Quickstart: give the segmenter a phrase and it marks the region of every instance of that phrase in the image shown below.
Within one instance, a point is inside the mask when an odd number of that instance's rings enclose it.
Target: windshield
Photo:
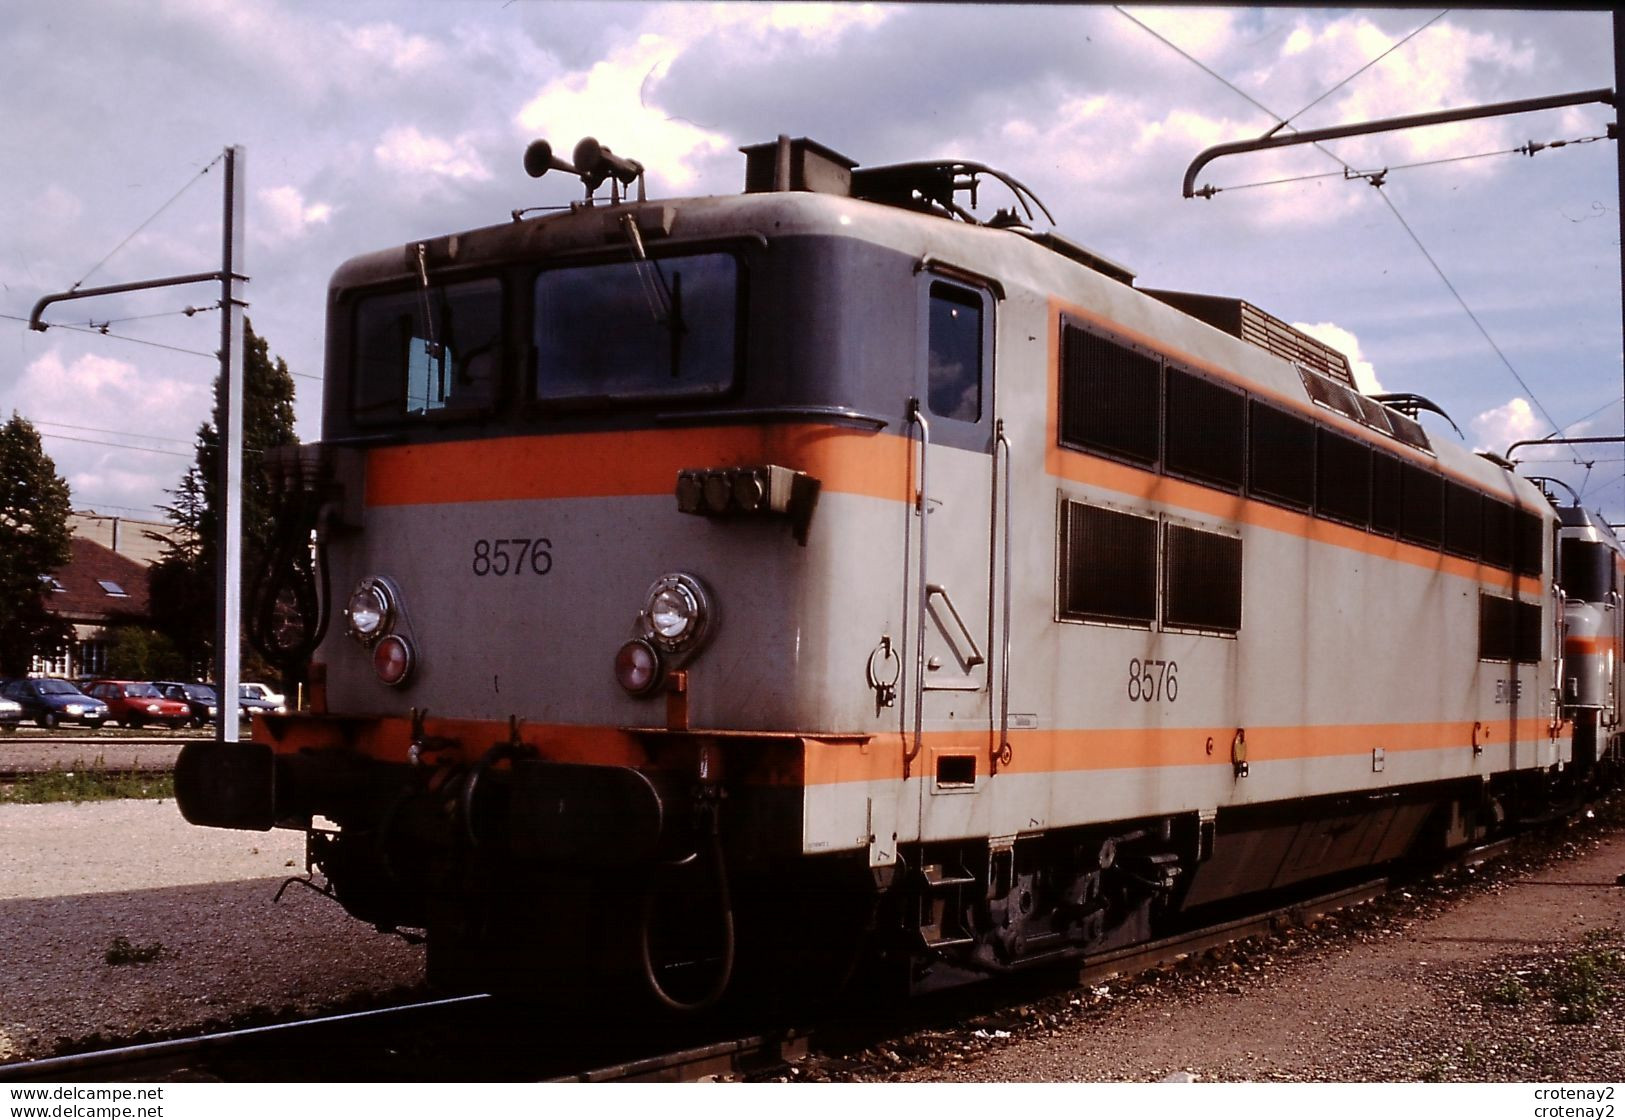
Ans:
[[[162,694],[151,684],[145,683],[136,683],[125,686],[124,693],[127,697],[139,697],[143,698],[158,697]]]
[[[374,296],[359,301],[355,315],[355,361],[351,408],[358,423],[385,423],[409,417],[431,417],[442,412],[479,410],[493,405],[501,377],[502,282],[494,278]]]
[[[539,400],[603,401],[719,394],[733,387],[737,362],[737,332],[740,286],[738,262],[728,253],[710,253],[555,269],[541,273],[535,282],[535,391]]]
[[[1600,543],[1565,538],[1561,543],[1560,554],[1561,571],[1560,582],[1564,592],[1570,598],[1591,602],[1601,602],[1613,588],[1614,557],[1608,547]]]
[[[42,695],[73,695],[78,694],[79,690],[66,681],[47,679],[36,681],[36,691]]]

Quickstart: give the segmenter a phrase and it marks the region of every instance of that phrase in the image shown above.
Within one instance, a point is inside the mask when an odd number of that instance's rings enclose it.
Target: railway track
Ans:
[[[0,1081],[59,1083],[71,1081],[449,1081],[660,1082],[762,1078],[805,1060],[825,1040],[849,1050],[921,1029],[939,1029],[977,1014],[968,1006],[1026,998],[997,985],[966,989],[966,997],[841,1016],[840,1022],[754,1030],[695,1043],[663,1030],[603,1022],[564,1024],[476,995],[339,1014],[0,1066]],[[1386,877],[1367,880],[1136,946],[1087,958],[1078,966],[1031,976],[1053,992],[1163,967],[1215,948],[1267,934],[1378,898],[1400,881]],[[1494,861],[1513,844],[1509,839],[1459,854],[1435,873]]]
[[[35,775],[80,768],[92,769],[106,776],[156,776],[172,772],[176,756],[185,743],[199,741],[199,735],[103,735],[90,732],[53,736],[18,734],[0,736],[0,782],[14,782]]]

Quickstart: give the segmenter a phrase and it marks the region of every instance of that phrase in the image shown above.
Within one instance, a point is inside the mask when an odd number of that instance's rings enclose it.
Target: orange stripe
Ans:
[[[1234,726],[1219,728],[1179,728],[1010,731],[1012,761],[999,766],[999,772],[1037,775],[1076,771],[1139,769],[1199,765],[1230,766]],[[1246,728],[1246,761],[1256,763],[1368,755],[1378,746],[1391,753],[1457,748],[1472,749],[1474,738],[1473,722],[1458,722]],[[895,733],[872,740],[868,753],[860,756],[846,746],[830,745],[807,754],[806,783],[812,785],[901,778],[904,739]],[[911,766],[912,777],[932,773],[935,758],[946,753],[976,757],[978,775],[987,776],[991,736],[985,731],[925,733],[921,753]],[[1480,723],[1477,745],[1490,748],[1509,743],[1509,722],[1504,716]],[[1535,716],[1517,722],[1518,741],[1526,744],[1549,738],[1549,723]],[[893,749],[875,749],[888,741]]]
[[[813,474],[825,490],[906,501],[910,442],[902,437],[829,425],[795,424],[525,436],[441,442],[376,449],[368,453],[366,492],[367,506],[402,506],[514,500],[673,494],[679,469],[775,464]]]
[[[1231,371],[1220,369],[1071,305],[1052,300],[1051,315],[1045,469],[1051,476],[1118,492],[1126,496],[1249,525],[1469,579],[1498,587],[1515,587],[1524,594],[1540,595],[1543,581],[1537,577],[1516,577],[1510,572],[1288,510],[1247,498],[1187,482],[1059,446],[1059,353],[1061,313],[1085,318],[1171,358],[1207,371],[1306,415],[1301,403],[1278,396]],[[1367,434],[1365,429],[1347,421],[1340,425],[1355,434]],[[1412,451],[1410,457],[1436,468],[1433,460]],[[1335,424],[1340,418],[1329,412],[1314,419]],[[1460,479],[1483,493],[1480,480]]]
[[[1013,760],[1000,766],[1000,773],[1037,774],[1200,765],[1230,766],[1234,727],[1010,731]],[[756,739],[745,733],[721,733],[729,764],[747,783],[786,786],[900,780],[909,738],[896,732],[867,736],[826,736],[810,732],[800,739],[767,733]],[[1246,759],[1252,763],[1367,755],[1378,746],[1390,753],[1472,747],[1474,723],[1456,722],[1246,728]],[[637,767],[686,764],[703,730],[666,739],[611,727],[520,723],[520,741],[551,761]],[[255,720],[255,737],[285,755],[340,746],[377,761],[405,763],[412,738],[410,720],[392,717],[356,719],[303,716]],[[433,719],[426,722],[425,735],[461,743],[457,757],[431,755],[425,762],[471,761],[510,736],[504,721]],[[979,775],[987,776],[990,734],[983,730],[925,733],[921,755],[910,766],[913,777],[934,773],[935,759],[943,755],[973,756]],[[1492,747],[1508,743],[1509,723],[1504,717],[1483,721],[1478,730],[1478,745]],[[1529,718],[1517,722],[1518,741],[1531,744],[1549,736],[1545,719]],[[800,747],[801,765],[788,753]]]
[[[1617,650],[1620,643],[1613,637],[1588,637],[1570,634],[1564,637],[1564,655],[1598,655]]]

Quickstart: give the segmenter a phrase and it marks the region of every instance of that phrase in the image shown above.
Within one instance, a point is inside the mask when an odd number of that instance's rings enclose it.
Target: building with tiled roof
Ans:
[[[74,637],[70,650],[52,659],[35,658],[34,674],[67,677],[95,675],[106,671],[108,642],[112,628],[125,623],[146,623],[149,609],[148,566],[85,537],[75,536],[71,540],[71,560],[49,577],[48,609],[73,624]]]

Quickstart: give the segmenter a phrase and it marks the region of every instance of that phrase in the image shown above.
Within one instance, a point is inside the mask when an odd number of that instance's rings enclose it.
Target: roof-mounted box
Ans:
[[[1148,294],[1208,324],[1262,348],[1277,356],[1299,364],[1354,388],[1352,370],[1346,356],[1312,337],[1241,299],[1172,291],[1141,289]]]
[[[809,191],[847,196],[851,194],[852,169],[857,166],[856,162],[810,139],[780,136],[777,141],[740,148],[746,157],[745,193],[758,193],[779,190]]]

